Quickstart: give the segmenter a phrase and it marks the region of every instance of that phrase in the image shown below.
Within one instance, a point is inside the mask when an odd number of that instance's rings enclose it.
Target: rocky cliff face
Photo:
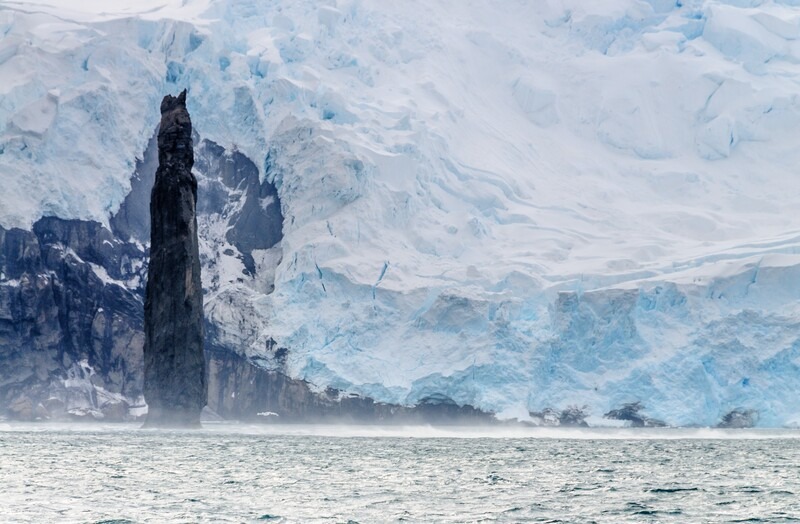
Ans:
[[[30,231],[0,228],[0,363],[0,416],[25,420],[75,419],[131,420],[145,413],[143,391],[144,301],[150,230],[149,202],[158,163],[158,142],[155,134],[132,173],[130,193],[107,227],[97,222],[44,217]],[[320,420],[398,422],[430,421],[475,423],[491,419],[485,413],[438,398],[427,398],[416,408],[398,407],[331,389],[320,392],[306,381],[289,378],[284,366],[291,349],[278,347],[268,339],[264,341],[272,356],[269,362],[252,361],[219,322],[213,308],[227,297],[223,288],[232,284],[270,294],[274,287],[274,272],[281,259],[283,214],[275,186],[267,180],[260,180],[257,167],[241,152],[227,150],[194,134],[194,172],[198,183],[197,216],[204,293],[209,299],[205,306],[205,343],[208,366],[208,409],[226,419],[274,421]]]
[[[425,423],[450,424],[485,424],[494,422],[494,416],[468,406],[458,406],[448,398],[434,396],[425,398],[417,405],[409,407],[377,402],[370,398],[351,394],[330,387],[319,393],[309,382],[291,378],[281,371],[268,368],[246,359],[224,347],[215,346],[210,336],[207,352],[209,371],[209,405],[224,419],[276,422],[326,421],[340,423],[362,423],[402,424]],[[274,348],[278,366],[288,351],[282,348]]]
[[[203,299],[196,213],[197,181],[192,172],[194,161],[191,121],[186,106],[186,90],[177,97],[166,96],[161,105],[162,115],[158,137],[159,163],[151,195],[150,209],[151,221],[151,248],[145,299],[144,395],[148,405],[147,426],[197,426],[207,397],[203,328]]]
[[[0,416],[26,420],[71,419],[125,420],[135,418],[144,412],[143,384],[144,300],[150,229],[149,197],[158,164],[157,136],[153,136],[132,177],[132,189],[119,211],[110,218],[110,228],[96,222],[44,217],[30,230],[0,228],[0,363]],[[267,181],[260,182],[256,166],[239,152],[228,152],[212,142],[199,140],[195,134],[195,168],[200,189],[197,203],[205,291],[214,293],[231,278],[246,285],[272,286],[269,274],[279,260],[282,217],[275,187]],[[289,378],[279,371],[266,371],[239,353],[237,347],[220,342],[214,323],[208,320],[209,408],[229,419],[258,419],[258,413],[269,411],[280,413],[288,420],[340,414],[342,410],[332,399],[314,394],[307,383]],[[263,263],[263,253],[272,249],[275,255],[272,267]],[[226,273],[221,268],[234,264],[240,270]],[[363,401],[345,400],[347,405]],[[286,349],[277,352],[284,358]]]
[[[35,224],[32,231],[0,229],[0,362],[0,401],[11,417],[20,419],[82,417],[119,419],[128,416],[130,405],[141,403],[142,385],[141,377],[143,336],[141,286],[144,269],[144,251],[135,244],[120,241],[98,223],[44,217]]]

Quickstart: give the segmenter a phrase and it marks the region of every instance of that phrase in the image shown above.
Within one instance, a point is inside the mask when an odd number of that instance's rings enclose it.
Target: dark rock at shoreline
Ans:
[[[44,217],[35,223],[31,231],[0,228],[0,387],[0,403],[9,418],[21,420],[66,419],[68,409],[82,407],[98,409],[95,388],[128,398],[140,398],[142,389],[141,373],[143,336],[141,284],[145,252],[134,244],[120,241],[107,229],[95,222]]]
[[[735,428],[739,429],[746,428],[752,428],[757,424],[759,417],[758,411],[750,409],[736,408],[725,415],[717,426],[719,428]]]
[[[498,423],[493,414],[485,412],[468,405],[461,406],[448,399],[423,399],[417,406],[403,406],[378,402],[370,398],[345,393],[330,387],[322,392],[314,391],[307,381],[292,378],[278,371],[264,369],[232,351],[211,345],[208,349],[209,389],[214,393],[209,399],[209,406],[214,406],[214,411],[227,420],[253,421],[277,423],[314,422],[377,424],[484,425]]]
[[[663,421],[645,416],[644,414],[640,413],[644,408],[640,401],[624,404],[621,408],[609,411],[603,415],[604,418],[617,420],[621,420],[630,422],[631,427],[667,427],[667,424]]]
[[[166,95],[161,105],[162,116],[158,137],[159,165],[151,195],[151,248],[145,302],[144,393],[149,408],[145,426],[199,426],[201,409],[206,405],[207,391],[204,349],[203,320],[203,302],[196,215],[197,181],[191,171],[194,161],[191,120],[185,104],[186,90],[177,97]]]
[[[537,421],[537,425],[544,426],[577,427],[589,427],[588,423],[584,420],[588,417],[587,406],[580,407],[572,405],[560,411],[552,408],[546,408],[539,412],[529,412],[530,416]]]

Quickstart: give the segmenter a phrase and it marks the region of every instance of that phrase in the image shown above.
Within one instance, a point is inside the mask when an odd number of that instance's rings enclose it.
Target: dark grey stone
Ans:
[[[270,423],[284,423],[307,422],[404,424],[479,425],[498,423],[494,415],[477,409],[469,405],[458,405],[446,396],[433,396],[423,399],[417,406],[406,406],[377,402],[371,398],[348,393],[329,387],[322,393],[314,391],[309,383],[303,380],[291,378],[281,371],[268,369],[226,348],[210,343],[207,349],[209,377],[209,406],[223,419]],[[273,348],[276,355],[285,354],[285,348]]]
[[[32,231],[0,229],[0,386],[0,404],[11,418],[27,418],[26,398],[32,402],[34,417],[45,419],[65,418],[67,409],[78,406],[99,408],[93,395],[80,385],[68,386],[65,381],[72,373],[76,378],[90,380],[82,371],[82,362],[99,373],[91,377],[92,384],[109,392],[137,399],[142,393],[142,289],[140,285],[144,263],[144,253],[134,244],[118,241],[101,223],[45,217],[35,223]]]
[[[604,414],[604,418],[627,421],[630,422],[632,427],[665,427],[668,425],[663,421],[648,417],[640,412],[645,408],[640,401],[624,404],[621,408],[610,411]]]
[[[200,413],[206,404],[207,390],[203,330],[203,302],[196,214],[197,182],[191,171],[194,161],[191,119],[185,105],[186,90],[177,97],[166,96],[160,105],[162,115],[158,137],[159,163],[151,196],[151,250],[145,302],[144,395],[148,405],[147,426],[173,426],[188,427],[200,425]]]
[[[759,414],[757,410],[740,408],[736,408],[725,415],[720,422],[717,427],[722,428],[751,428],[755,426],[759,419]]]
[[[530,411],[529,415],[536,421],[537,425],[548,426],[577,427],[588,427],[588,423],[584,420],[588,417],[588,406],[580,407],[575,405],[571,405],[560,411],[553,408],[546,408],[538,412]]]
[[[228,226],[224,239],[236,248],[244,266],[246,275],[255,277],[256,271],[255,262],[252,255],[253,250],[271,248],[282,240],[283,219],[279,197],[275,185],[267,181],[260,181],[258,169],[252,161],[238,151],[229,152],[213,142],[204,139],[198,149],[196,169],[199,173],[199,185],[204,190],[198,201],[198,214],[204,216],[212,216],[222,213]]]

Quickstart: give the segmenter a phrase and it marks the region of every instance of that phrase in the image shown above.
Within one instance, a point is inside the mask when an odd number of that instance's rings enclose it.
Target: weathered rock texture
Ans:
[[[265,369],[232,351],[212,345],[208,349],[210,405],[223,419],[277,423],[310,422],[404,424],[473,425],[489,424],[495,422],[493,414],[483,412],[470,406],[459,406],[447,397],[427,397],[415,406],[402,406],[377,402],[370,398],[347,393],[330,387],[322,392],[314,391],[309,383],[303,380],[291,378],[279,371]],[[276,348],[278,353],[285,353],[286,349]]]
[[[645,408],[640,401],[624,404],[621,408],[609,411],[602,416],[606,419],[619,420],[630,422],[631,427],[665,427],[668,425],[663,421],[648,417],[641,413]]]
[[[724,428],[735,428],[737,429],[754,427],[757,423],[760,416],[756,410],[740,408],[737,408],[724,415],[717,427]]]
[[[0,390],[0,414],[23,420],[46,419],[92,419],[117,420],[128,417],[127,409],[140,401],[142,393],[142,360],[143,330],[141,286],[145,254],[136,244],[120,241],[99,223],[46,217],[34,223],[33,231],[0,228]]]
[[[196,216],[197,181],[191,171],[194,161],[191,119],[185,105],[186,90],[177,97],[166,96],[161,105],[161,122],[158,137],[159,163],[151,195],[151,251],[145,302],[144,395],[148,405],[147,426],[197,426],[207,397],[203,328],[203,304]]]

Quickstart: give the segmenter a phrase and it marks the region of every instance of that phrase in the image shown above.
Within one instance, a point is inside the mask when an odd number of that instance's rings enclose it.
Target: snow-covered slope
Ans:
[[[144,2],[0,1],[0,178],[0,226],[28,227],[43,214],[108,221],[130,190],[130,176],[154,129],[160,97],[188,86],[190,111],[199,136],[246,154],[277,187],[285,220],[279,258],[273,250],[259,258],[276,289],[242,276],[236,263],[217,267],[219,285],[209,285],[206,314],[218,327],[219,341],[268,364],[269,339],[289,350],[285,371],[322,389],[328,386],[408,405],[435,394],[511,417],[527,418],[527,411],[587,404],[594,415],[640,399],[650,415],[677,424],[714,423],[736,406],[759,410],[763,425],[798,423],[800,380],[800,225],[793,212],[800,204],[800,134],[800,10],[795,1],[605,0],[386,2],[377,0],[283,1],[148,0]]]

